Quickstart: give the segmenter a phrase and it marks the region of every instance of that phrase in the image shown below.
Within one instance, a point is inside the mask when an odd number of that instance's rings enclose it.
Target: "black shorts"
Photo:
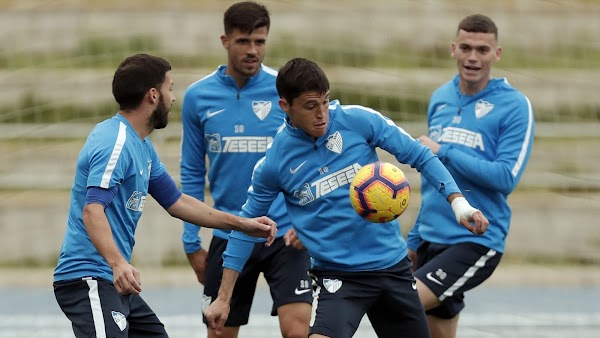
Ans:
[[[153,311],[139,295],[123,295],[119,294],[112,283],[103,278],[86,278],[54,282],[53,286],[56,299],[63,312],[72,323],[73,331],[76,337],[107,337],[116,338],[159,337],[164,338],[168,337],[164,326]]]
[[[417,269],[415,277],[428,286],[441,302],[441,305],[428,311],[427,314],[446,319],[454,318],[464,307],[464,292],[479,285],[489,278],[500,262],[503,254],[478,244],[467,242],[450,245],[443,245],[423,241],[417,250]]]
[[[256,243],[249,259],[239,276],[234,288],[232,296],[229,316],[225,326],[235,327],[247,324],[249,317],[259,275],[262,271],[269,286],[273,304],[271,315],[276,317],[278,308],[283,305],[300,302],[312,304],[312,293],[311,282],[307,272],[310,267],[310,260],[306,250],[299,250],[285,245],[282,237],[276,239],[271,246],[265,247],[264,242]],[[223,254],[226,248],[227,240],[213,236],[208,253],[203,305],[205,307],[217,298],[223,271]],[[206,316],[203,320],[206,324]]]
[[[384,270],[357,272],[335,271],[315,268],[310,271],[317,286],[315,291],[310,328],[310,334],[319,334],[339,338],[352,337],[358,328],[362,318],[367,315],[378,337],[383,338],[397,338],[406,337],[416,338],[429,337],[429,331],[425,314],[416,289],[416,282],[411,271],[412,263],[407,257],[397,264]]]

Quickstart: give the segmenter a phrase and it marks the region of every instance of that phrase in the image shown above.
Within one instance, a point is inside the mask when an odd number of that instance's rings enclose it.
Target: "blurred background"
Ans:
[[[492,75],[504,78],[530,98],[537,122],[534,146],[529,165],[518,188],[510,197],[514,215],[503,264],[527,267],[518,271],[523,281],[535,267],[544,267],[558,278],[581,266],[583,274],[570,276],[580,285],[600,287],[600,84],[600,0],[515,0],[493,1],[452,0],[392,0],[262,1],[273,15],[265,64],[277,69],[290,58],[300,56],[314,60],[324,68],[332,84],[332,98],[340,98],[342,103],[366,105],[381,111],[416,137],[426,132],[426,109],[431,92],[457,73],[448,51],[460,19],[475,12],[489,15],[499,27],[499,44],[505,49]],[[127,56],[140,52],[159,55],[172,62],[176,99],[168,129],[155,132],[150,136],[171,174],[179,181],[180,108],[185,88],[227,61],[220,40],[223,11],[235,1],[213,0],[130,1],[52,0],[0,0],[0,230],[0,266],[9,269],[41,269],[51,274],[62,242],[77,153],[95,124],[114,115],[118,111],[111,94],[111,79],[118,64]],[[170,217],[153,200],[148,203],[137,231],[134,264],[150,269],[187,265],[180,239],[182,223]],[[411,228],[420,202],[418,173],[404,165],[413,190],[410,208],[400,218],[404,232]],[[49,282],[52,276],[31,274]],[[208,244],[209,230],[200,231]],[[10,279],[4,272],[0,279]]]

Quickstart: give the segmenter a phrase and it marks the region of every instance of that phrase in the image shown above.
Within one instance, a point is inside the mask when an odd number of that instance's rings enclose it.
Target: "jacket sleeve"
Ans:
[[[248,190],[248,197],[242,208],[239,216],[251,218],[266,215],[272,203],[278,195],[279,190],[273,177],[278,177],[269,173],[266,162],[266,157],[262,157],[256,164],[253,172],[251,184]],[[226,250],[223,255],[223,267],[227,268],[240,272],[243,268],[250,256],[252,252],[254,244],[258,242],[263,242],[266,240],[259,238],[255,238],[238,231],[231,231]]]
[[[370,133],[367,137],[373,145],[381,148],[394,155],[400,163],[407,164],[419,171],[427,181],[431,183],[446,199],[450,194],[460,192],[459,188],[451,175],[438,158],[428,147],[424,146],[391,120],[377,112],[373,111],[373,113],[365,116],[370,120],[369,126],[371,126]]]
[[[438,153],[442,162],[473,183],[487,189],[507,194],[511,193],[516,186],[523,172],[531,151],[534,132],[534,117],[529,99],[524,98],[524,102],[517,106],[518,111],[507,114],[508,118],[504,119],[500,128],[500,132],[496,149],[496,156],[492,161],[474,157],[463,152],[452,144],[442,144]]]
[[[231,269],[241,273],[252,252],[255,243],[260,242],[258,239],[237,231],[232,231],[229,237],[226,249],[223,255],[223,267]],[[264,242],[263,238],[262,242]]]
[[[182,108],[182,129],[181,152],[180,169],[182,192],[198,199],[204,201],[206,178],[206,168],[205,157],[206,153],[204,141],[204,131],[197,110],[197,101],[194,96],[194,92],[188,89],[184,97]],[[190,223],[184,222],[184,226],[182,238],[185,253],[191,253],[201,249],[201,239],[198,235],[200,227]]]

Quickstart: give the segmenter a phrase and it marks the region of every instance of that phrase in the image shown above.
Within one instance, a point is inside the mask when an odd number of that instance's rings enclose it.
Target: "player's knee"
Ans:
[[[281,331],[282,337],[287,338],[304,338],[308,337],[309,329],[309,320],[306,321],[300,318],[294,318],[290,320],[290,319],[281,322]]]
[[[308,324],[306,327],[302,327],[298,326],[285,330],[282,327],[281,334],[282,332],[282,337],[287,338],[304,338],[308,337],[309,329]]]

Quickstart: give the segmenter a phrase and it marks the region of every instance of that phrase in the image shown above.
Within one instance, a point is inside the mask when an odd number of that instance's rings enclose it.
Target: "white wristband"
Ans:
[[[472,207],[464,197],[457,197],[452,200],[451,205],[454,212],[457,222],[460,223],[461,219],[465,219],[469,221],[473,220],[472,219],[472,215],[479,210]]]

